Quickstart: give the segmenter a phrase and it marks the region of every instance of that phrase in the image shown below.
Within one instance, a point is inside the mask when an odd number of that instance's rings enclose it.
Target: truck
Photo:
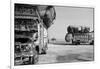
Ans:
[[[68,26],[67,31],[68,32],[65,37],[65,41],[70,43],[71,44],[79,45],[80,44],[88,44],[93,45],[94,43],[94,32],[92,32],[94,31],[90,32],[90,28],[88,27],[78,26],[80,27],[76,26]]]
[[[54,13],[54,8],[51,6],[45,6],[45,5],[41,8],[42,5],[37,5],[21,4],[15,3],[14,16],[14,30],[15,38],[14,36],[15,41],[13,42],[15,42],[14,49],[15,50],[14,55],[14,63],[15,65],[30,64],[30,63],[32,64],[36,64],[38,61],[39,54],[46,54],[46,50],[48,49],[47,43],[48,45],[48,33],[47,35],[48,31],[47,33],[48,30],[47,30],[51,25],[54,19],[55,19],[55,15],[53,16],[51,16],[51,13],[53,12],[50,11],[51,7]],[[27,48],[31,48],[31,49],[27,51]],[[45,13],[42,13],[40,12],[45,11]],[[26,50],[24,53],[25,48]],[[49,12],[49,14],[46,13]]]
[[[35,7],[30,5],[24,4],[15,4],[15,8],[14,21],[14,37],[15,35],[14,40],[15,38],[14,43],[15,41],[14,50],[14,65],[21,65],[36,64],[38,62],[38,58],[39,56],[36,49],[35,42],[37,39],[38,38],[33,38],[33,35],[38,32],[38,27],[39,19],[36,13]]]

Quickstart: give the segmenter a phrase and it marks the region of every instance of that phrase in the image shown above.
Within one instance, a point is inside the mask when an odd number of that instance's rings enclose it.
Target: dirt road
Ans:
[[[60,63],[69,62],[73,62],[88,61],[93,61],[93,45],[57,45],[49,44],[48,47],[47,54],[43,55],[39,55],[39,60],[37,64],[41,64],[52,63]]]

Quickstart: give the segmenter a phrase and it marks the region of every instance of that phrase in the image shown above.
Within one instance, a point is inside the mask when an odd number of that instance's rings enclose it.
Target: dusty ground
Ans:
[[[69,62],[73,62],[88,61],[93,61],[94,57],[93,59],[93,45],[59,45],[49,44],[48,47],[47,54],[43,55],[39,55],[39,60],[37,64],[41,64],[52,63],[62,63],[67,62],[65,63]]]

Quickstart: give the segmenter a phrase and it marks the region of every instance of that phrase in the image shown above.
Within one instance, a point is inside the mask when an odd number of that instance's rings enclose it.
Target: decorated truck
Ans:
[[[50,6],[34,5],[24,4],[20,4],[16,3],[15,5],[14,14],[14,32],[15,36],[14,39],[15,39],[14,43],[15,41],[14,46],[14,64],[16,65],[31,64],[36,64],[38,61],[39,54],[46,54],[47,47],[48,41],[48,28],[52,25],[53,21],[55,18],[55,13],[52,12],[55,12],[54,7]],[[42,12],[44,11],[44,13],[40,13]]]
[[[33,38],[33,35],[38,32],[38,26],[39,20],[35,10],[35,7],[30,5],[22,4],[15,4],[15,9],[14,20],[15,18],[14,22],[15,20],[14,24],[15,28],[14,26],[15,37],[15,41],[14,52],[14,64],[17,65],[32,64],[36,64],[38,61],[38,54],[36,50],[34,42],[38,39],[37,38]]]
[[[68,26],[67,31],[68,32],[65,37],[66,42],[70,42],[69,43],[78,45],[79,44],[92,44],[90,45],[94,44],[94,32],[92,32],[94,31],[90,32],[90,28],[88,27],[78,26],[80,27],[76,26],[77,27],[73,26]]]

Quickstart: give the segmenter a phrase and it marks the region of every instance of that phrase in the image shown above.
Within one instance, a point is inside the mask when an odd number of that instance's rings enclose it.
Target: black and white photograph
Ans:
[[[94,8],[90,7],[81,7],[67,6],[51,5],[33,4],[18,3],[14,3],[14,56],[14,66],[33,65],[47,64],[62,63],[66,63],[83,62],[87,62],[94,61]]]

